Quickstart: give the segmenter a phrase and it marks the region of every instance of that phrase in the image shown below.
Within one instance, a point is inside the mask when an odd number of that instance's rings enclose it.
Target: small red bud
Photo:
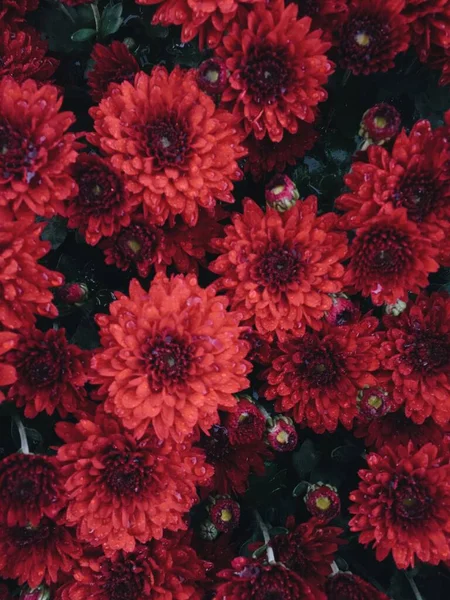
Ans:
[[[283,174],[279,174],[274,176],[265,188],[265,198],[268,206],[282,213],[288,210],[294,206],[299,198],[299,193],[295,184],[290,178]]]
[[[282,452],[288,452],[294,450],[298,441],[298,435],[293,421],[289,418],[278,414],[276,417],[272,419],[272,423],[267,432],[267,439],[269,444],[275,451]]]
[[[336,488],[330,485],[319,482],[318,484],[311,485],[304,499],[306,507],[310,514],[318,518],[323,522],[327,522],[335,518],[340,513],[340,499]]]
[[[88,294],[88,287],[83,283],[70,283],[64,285],[60,287],[56,290],[56,296],[59,301],[68,304],[81,304],[87,300]]]
[[[203,62],[198,69],[198,84],[201,90],[208,94],[213,96],[222,94],[227,86],[227,78],[228,80],[227,70],[224,62],[217,58],[212,58]]]

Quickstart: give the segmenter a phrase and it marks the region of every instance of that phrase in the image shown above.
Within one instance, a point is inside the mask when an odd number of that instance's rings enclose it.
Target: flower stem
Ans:
[[[408,580],[409,583],[413,592],[414,596],[416,600],[424,600],[411,573],[409,571],[405,571],[405,575]]]
[[[263,521],[258,511],[255,509],[254,513],[259,527],[263,535],[266,548],[267,558],[269,564],[274,564],[276,562],[273,550],[270,544],[270,537],[267,526]]]
[[[14,415],[13,419],[17,427],[19,433],[21,445],[21,449],[23,453],[24,454],[28,454],[30,453],[26,434],[25,428],[20,418],[16,415]]]
[[[76,23],[74,19],[64,4],[60,3],[59,6],[60,10],[70,19],[72,23]]]
[[[335,561],[333,561],[330,566],[331,566],[332,571],[332,575],[334,575],[340,572],[340,570]]]
[[[95,22],[95,28],[97,32],[98,33],[99,33],[100,27],[100,15],[98,7],[96,3],[93,3],[90,5],[92,10]]]

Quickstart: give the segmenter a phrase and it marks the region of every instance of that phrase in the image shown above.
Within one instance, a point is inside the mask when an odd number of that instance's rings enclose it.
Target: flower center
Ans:
[[[322,497],[317,498],[316,503],[317,508],[323,511],[327,511],[330,507],[331,505],[331,501],[328,497],[324,496],[320,496]]]
[[[40,544],[45,544],[52,535],[54,528],[50,521],[44,518],[37,527],[28,526],[24,527],[15,527],[11,528],[11,534],[17,546],[22,547],[28,547],[36,549],[36,546]]]
[[[450,364],[450,341],[446,336],[425,332],[414,333],[412,341],[407,341],[404,346],[404,358],[406,362],[413,366],[416,371],[429,374],[435,374],[443,371],[449,368]]]
[[[24,477],[24,478],[16,481],[14,487],[11,491],[11,495],[19,502],[25,502],[36,498],[41,491],[41,487],[39,479],[31,479]]]
[[[146,132],[147,134],[147,145],[149,155],[153,157],[155,167],[162,168],[169,166],[183,166],[189,150],[189,143],[188,134],[184,125],[178,121],[173,117],[166,117],[148,125]]]
[[[122,197],[123,193],[122,184],[118,176],[107,168],[91,164],[86,164],[87,169],[76,174],[76,179],[79,189],[78,195],[76,201],[85,214],[99,216],[109,212],[114,208],[121,206]]]
[[[407,209],[409,218],[414,221],[419,222],[423,221],[436,207],[439,203],[440,197],[439,190],[432,175],[425,171],[421,172],[407,173],[400,185],[398,189],[393,195],[394,202],[396,206],[402,206]]]
[[[0,120],[0,181],[22,180],[29,183],[34,176],[33,165],[37,155],[37,150],[33,143],[20,132],[16,130],[5,120]]]
[[[108,600],[140,600],[144,587],[144,583],[145,571],[132,559],[128,559],[126,563],[121,560],[109,564],[105,578],[105,582],[103,586],[107,594]]]
[[[281,96],[285,93],[288,88],[290,80],[290,73],[287,67],[289,60],[286,49],[282,48],[274,47],[270,45],[257,45],[249,50],[249,55],[247,63],[243,71],[243,77],[254,102],[258,104],[272,104]]]
[[[231,449],[229,440],[228,431],[224,426],[216,425],[210,429],[210,435],[203,438],[202,446],[204,449],[209,463],[213,463],[221,460],[228,455]]]
[[[150,467],[144,466],[142,457],[137,453],[119,450],[114,447],[110,447],[107,451],[103,462],[105,467],[103,477],[108,488],[115,494],[119,496],[135,496],[141,494],[148,486],[150,474]]]
[[[429,496],[426,489],[414,481],[406,481],[400,483],[394,491],[394,510],[397,517],[410,521],[421,520],[427,517],[430,511],[432,500]]]
[[[299,354],[301,358],[297,368],[300,376],[308,381],[310,386],[317,388],[327,387],[332,385],[338,380],[341,368],[339,358],[334,352],[326,343],[322,344],[312,336],[305,336],[301,343]]]
[[[122,230],[117,239],[116,244],[121,253],[129,260],[132,260],[136,262],[151,260],[154,254],[156,243],[156,236],[154,232],[137,224],[135,224]]]
[[[404,234],[395,229],[391,229],[388,227],[374,227],[365,234],[361,240],[361,245],[354,259],[359,263],[360,269],[364,269],[365,274],[375,276],[394,275],[403,273],[410,259],[411,255],[408,245],[408,237]]]
[[[371,62],[379,53],[383,51],[389,39],[390,29],[388,25],[375,17],[362,15],[349,19],[345,25],[341,36],[340,53],[345,67],[360,67]]]
[[[321,7],[320,4],[321,4],[320,0],[301,0],[298,2],[299,6],[299,16],[303,17],[308,16],[312,17],[320,14]]]
[[[35,354],[32,354],[22,367],[21,371],[30,385],[37,388],[42,388],[58,382],[61,376],[62,370],[62,366],[60,360],[49,350],[43,350]]]
[[[298,280],[301,265],[300,258],[300,253],[296,250],[283,247],[276,247],[261,256],[252,269],[253,280],[274,292],[285,289],[290,284]]]
[[[152,341],[148,342],[148,346],[145,350],[145,355],[147,363],[147,371],[151,387],[155,391],[159,391],[164,387],[182,384],[186,380],[193,361],[193,347],[182,340],[167,333],[163,334],[158,334]]]

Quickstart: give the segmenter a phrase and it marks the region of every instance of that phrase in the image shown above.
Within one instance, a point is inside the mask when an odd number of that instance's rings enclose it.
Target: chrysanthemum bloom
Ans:
[[[74,190],[75,185],[68,172],[68,166],[76,160],[75,134],[65,133],[75,120],[72,112],[59,112],[62,102],[56,87],[49,85],[39,86],[34,80],[28,79],[20,84],[9,77],[0,80],[0,207],[5,206],[20,214],[26,211],[49,217],[63,210],[63,202]]]
[[[35,314],[48,317],[56,317],[58,313],[52,302],[53,296],[49,289],[63,284],[63,276],[40,265],[37,261],[47,254],[50,249],[50,243],[40,239],[40,234],[44,228],[44,224],[36,224],[25,218],[15,221],[0,218],[0,323],[7,328],[17,329],[35,322]],[[0,217],[4,215],[0,208]]]
[[[315,585],[308,582],[301,577],[294,571],[287,568],[281,564],[262,564],[255,560],[239,557],[233,560],[230,569],[226,569],[218,573],[218,577],[226,581],[218,584],[216,593],[215,600],[261,600],[265,598],[283,598],[283,600],[326,600],[325,596]]]
[[[84,303],[88,298],[89,294],[89,289],[85,283],[71,282],[73,283],[68,283],[61,286],[55,290],[55,296],[57,300],[65,304],[70,305],[80,305]]]
[[[382,417],[392,410],[394,403],[391,394],[384,388],[380,386],[373,387],[368,387],[362,390],[358,394],[357,402],[358,404],[358,420],[369,421],[373,419]]]
[[[429,296],[421,295],[398,317],[384,317],[384,323],[387,330],[386,339],[382,346],[383,360],[382,366],[386,371],[391,372],[394,385],[393,398],[397,406],[404,404],[406,416],[420,424],[430,415],[440,426],[450,422],[450,297],[446,292],[434,293]]]
[[[33,11],[38,8],[39,0],[3,0],[0,9],[0,20],[7,20],[16,18],[24,16],[26,12]]]
[[[18,525],[22,526],[29,525],[36,527],[43,516],[54,519],[64,506],[65,501],[62,478],[60,472],[60,466],[53,457],[15,453],[0,461],[0,520],[10,526]]]
[[[253,363],[258,363],[266,366],[271,361],[272,349],[271,344],[273,341],[273,335],[261,334],[257,332],[252,328],[249,328],[242,336],[250,345],[250,350],[246,358]]]
[[[157,9],[151,24],[164,26],[177,25],[182,25],[181,38],[182,43],[189,42],[198,35],[200,48],[207,46],[213,48],[217,46],[221,40],[224,32],[240,13],[240,9],[245,14],[243,9],[259,0],[213,0],[208,3],[199,1],[177,0],[137,0],[138,4],[146,5],[163,4]]]
[[[0,77],[10,76],[14,78],[17,82],[21,83],[28,79],[33,79],[39,82],[46,82],[52,77],[59,63],[56,59],[45,56],[48,46],[46,42],[41,39],[37,31],[28,26],[27,31],[20,31],[14,32],[9,29],[5,29],[0,35]]]
[[[0,359],[0,402],[5,398],[1,388],[12,384],[16,381],[17,375],[15,369],[12,365],[5,364],[1,358]],[[17,343],[18,339],[18,334],[4,330],[0,324],[0,357],[13,349]]]
[[[333,304],[329,294],[339,292],[342,287],[343,266],[341,262],[347,255],[347,238],[334,230],[337,217],[332,212],[316,218],[317,199],[311,195],[282,215],[269,207],[265,213],[253,200],[244,200],[244,213],[233,215],[233,224],[225,227],[226,238],[213,241],[213,245],[221,255],[209,265],[210,270],[223,276],[213,285],[226,290],[231,300],[231,306],[242,313],[243,319],[254,321],[257,330],[263,334],[275,332],[282,335],[287,331],[301,333],[307,324],[318,330],[322,324],[320,320]]]
[[[0,575],[6,578],[17,579],[20,586],[27,583],[32,589],[43,583],[50,584],[56,583],[61,575],[71,573],[82,553],[80,543],[74,535],[74,531],[54,521],[44,517],[36,527],[26,526],[2,527],[0,539]]]
[[[69,498],[66,519],[68,525],[77,525],[77,537],[95,546],[102,546],[105,554],[111,555],[115,550],[134,551],[138,541],[144,543],[154,538],[161,539],[164,529],[174,531],[187,528],[183,517],[197,500],[196,485],[204,483],[212,474],[212,470],[205,462],[204,453],[198,448],[191,448],[188,443],[176,444],[169,439],[162,443],[150,428],[138,441],[125,431],[116,419],[99,411],[94,421],[83,419],[75,425],[67,423],[57,423],[56,432],[66,442],[58,450],[57,458],[62,463],[62,473],[66,478],[65,488]]]
[[[354,75],[366,75],[380,71],[384,72],[394,67],[394,59],[400,53],[406,51],[409,45],[410,36],[407,22],[401,12],[405,5],[405,0],[351,0],[349,4],[349,11],[347,19],[340,32],[340,40],[339,49],[341,67],[351,70]]]
[[[382,145],[394,137],[400,132],[401,124],[401,116],[397,109],[391,105],[386,103],[378,103],[364,113],[361,123],[361,128],[358,134],[365,138],[367,145],[372,144]]]
[[[348,5],[347,0],[295,0],[299,7],[299,17],[307,16],[312,18],[311,29],[322,29],[326,37],[332,39],[345,21],[348,10]]]
[[[249,397],[244,396],[239,399],[236,409],[232,412],[225,414],[223,421],[225,427],[227,428],[230,442],[233,445],[239,445],[259,441],[263,439],[265,430],[266,418]]]
[[[145,214],[152,223],[161,225],[169,218],[173,222],[175,216],[180,214],[188,225],[193,226],[198,220],[199,207],[213,209],[217,200],[233,203],[232,181],[241,179],[242,174],[236,161],[247,153],[241,145],[242,134],[238,130],[235,118],[225,110],[216,108],[212,99],[198,88],[195,71],[184,72],[177,66],[169,75],[164,67],[155,67],[150,76],[142,72],[137,74],[133,84],[126,81],[112,91],[99,105],[90,110],[96,133],[90,136],[90,140],[101,148],[104,153],[109,156],[113,167],[124,173],[126,189],[142,201]]]
[[[376,385],[377,380],[373,372],[379,368],[380,364],[378,357],[382,333],[376,333],[378,321],[375,317],[369,317],[353,325],[336,327],[326,326],[321,334],[307,332],[302,338],[290,338],[278,344],[278,357],[274,359],[267,372],[267,389],[265,393],[266,400],[276,400],[276,411],[291,413],[296,422],[309,427],[317,433],[336,430],[339,421],[349,430],[357,413],[357,392],[367,386]]]
[[[268,173],[275,172],[283,172],[287,165],[294,166],[314,145],[318,137],[318,135],[311,124],[299,121],[297,133],[295,134],[284,133],[283,138],[280,143],[272,142],[268,136],[261,140],[257,140],[251,135],[246,138],[245,145],[248,150],[248,156],[245,160],[244,166],[244,170],[249,172],[254,180],[258,181],[266,177]]]
[[[198,84],[201,90],[212,96],[217,96],[223,93],[227,86],[227,82],[228,76],[226,67],[224,62],[217,58],[211,58],[201,63],[202,64],[198,67],[197,76]]]
[[[325,588],[328,600],[389,600],[388,596],[361,578],[349,572],[338,572],[329,578]]]
[[[354,515],[349,523],[351,531],[360,533],[359,542],[366,545],[373,542],[377,560],[383,561],[391,552],[398,569],[412,568],[417,560],[435,565],[450,558],[450,468],[448,450],[439,448],[432,444],[427,444],[417,451],[411,442],[408,446],[384,447],[380,454],[370,454],[367,460],[369,468],[358,471],[361,481],[358,489],[349,496],[353,503],[348,510]]]
[[[219,531],[227,533],[232,531],[239,525],[240,513],[240,507],[239,503],[228,496],[218,496],[213,499],[208,509],[211,521],[217,529]]]
[[[205,432],[219,420],[217,410],[233,408],[238,402],[233,395],[248,387],[247,375],[251,366],[245,359],[249,346],[240,336],[244,327],[239,327],[240,313],[227,311],[227,298],[214,295],[214,290],[200,288],[194,275],[178,276],[169,279],[159,273],[154,279],[147,294],[135,279],[131,283],[129,297],[118,293],[118,300],[110,305],[110,316],[97,314],[102,346],[91,362],[94,372],[92,382],[101,385],[100,392],[107,396],[105,408],[119,417],[127,428],[133,430],[139,439],[151,422],[159,439],[170,437],[180,442],[198,425]]]
[[[383,417],[365,421],[358,420],[352,433],[358,438],[364,438],[364,442],[367,447],[372,448],[376,451],[380,451],[384,445],[388,445],[393,448],[398,445],[408,445],[409,441],[413,443],[414,447],[419,448],[428,443],[432,443],[437,446],[440,447],[446,439],[450,442],[450,427],[447,426],[443,428],[436,424],[431,418],[427,418],[420,426],[407,418],[402,410],[389,413]]]
[[[83,387],[89,377],[87,373],[89,358],[89,353],[82,350],[76,345],[68,343],[63,328],[58,330],[50,329],[45,333],[33,327],[21,337],[15,349],[6,355],[6,362],[15,367],[17,374],[17,381],[9,388],[8,399],[13,400],[17,406],[24,407],[25,416],[32,419],[39,413],[44,411],[51,415],[56,409],[62,417],[66,417],[69,413],[77,413],[86,403],[86,392]]]
[[[420,232],[441,250],[440,263],[444,257],[445,238],[450,235],[450,171],[448,167],[448,142],[440,131],[433,133],[429,122],[422,120],[414,125],[409,135],[403,130],[396,140],[391,152],[377,146],[370,146],[367,153],[368,162],[354,162],[351,171],[345,178],[345,182],[351,191],[340,196],[336,201],[336,207],[346,213],[341,220],[341,224],[344,228],[353,229],[366,223],[368,219],[376,215],[380,208],[390,201],[396,208],[403,207],[407,210],[408,219],[415,222]],[[448,251],[447,261],[450,261],[450,251]]]
[[[135,197],[131,197],[125,189],[121,174],[114,169],[108,161],[95,154],[82,153],[78,155],[77,160],[72,170],[72,174],[77,186],[77,191],[69,201],[65,214],[68,219],[68,228],[77,228],[89,244],[94,245],[98,243],[102,236],[111,236],[122,228],[129,226],[131,221],[131,215],[138,201]]]
[[[428,284],[428,274],[435,272],[440,268],[436,261],[438,252],[429,239],[423,236],[415,223],[408,219],[406,208],[395,209],[390,203],[383,206],[376,217],[371,218],[357,231],[350,248],[350,261],[343,279],[345,285],[351,293],[361,292],[363,296],[370,297],[374,305],[379,306],[385,303],[394,303],[398,300],[407,300],[408,292],[417,293]]]
[[[135,74],[141,70],[136,59],[124,43],[118,41],[114,41],[109,45],[95,44],[91,56],[95,66],[87,74],[87,82],[90,89],[90,94],[95,102],[100,102],[103,97],[111,90],[113,84],[119,84],[125,81],[133,82]]]
[[[336,326],[340,326],[354,323],[359,320],[361,314],[359,308],[344,294],[331,295],[332,301],[332,306],[325,316],[326,321],[331,325]]]
[[[206,568],[211,565],[198,557],[195,551],[190,545],[189,537],[169,534],[160,541],[153,541],[147,545],[138,545],[131,554],[117,552],[109,558],[99,555],[87,556],[82,558],[78,567],[74,570],[73,578],[61,587],[56,594],[55,600],[117,600],[133,599],[146,600],[200,600],[204,597],[202,591],[206,577]]]
[[[448,0],[408,0],[403,12],[409,24],[412,35],[412,42],[416,47],[420,61],[433,63],[436,55],[444,56],[450,47],[450,39],[448,33],[450,26],[450,5]]]
[[[331,572],[331,564],[338,549],[339,545],[343,543],[339,537],[343,532],[342,528],[325,526],[317,520],[313,518],[306,522],[296,525],[294,518],[290,516],[287,523],[288,534],[278,534],[272,538],[270,544],[274,551],[275,558],[289,568],[295,571],[307,581],[322,587],[326,578]]]
[[[265,197],[267,205],[279,212],[285,212],[294,206],[299,198],[299,192],[294,182],[288,177],[282,174],[276,174],[265,187]]]
[[[272,449],[278,452],[288,452],[293,450],[296,448],[298,440],[298,435],[293,421],[289,418],[282,415],[277,415],[269,420],[269,426],[267,430],[267,441]]]
[[[304,499],[308,512],[322,523],[331,521],[333,519],[340,513],[341,504],[338,492],[336,488],[328,484],[323,484],[320,482],[317,484],[311,485]]]
[[[310,31],[311,20],[307,18],[297,20],[298,7],[293,3],[284,8],[284,2],[280,0],[272,9],[266,8],[265,3],[256,4],[242,22],[234,23],[216,52],[217,56],[224,60],[230,74],[227,88],[221,98],[223,105],[230,108],[235,116],[242,120],[247,135],[252,133],[258,141],[268,135],[273,142],[281,142],[285,130],[291,134],[298,133],[298,121],[312,123],[315,119],[315,109],[318,103],[326,100],[327,94],[323,87],[332,73],[334,65],[325,54],[331,45],[322,39],[320,30]]]
[[[213,490],[221,494],[228,494],[233,493],[242,494],[246,491],[248,479],[252,472],[258,475],[263,475],[265,470],[264,461],[271,458],[272,454],[263,441],[256,441],[252,443],[236,445],[231,445],[228,431],[223,425],[214,425],[207,436],[203,435],[200,445],[205,451],[207,462],[214,467],[214,476],[208,486],[208,490]]]

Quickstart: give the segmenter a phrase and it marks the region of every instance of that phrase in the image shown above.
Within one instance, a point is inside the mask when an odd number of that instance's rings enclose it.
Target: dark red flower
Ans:
[[[61,575],[72,573],[76,563],[82,555],[81,547],[72,530],[54,521],[44,517],[36,527],[26,526],[2,527],[2,533],[0,537],[0,575],[6,578],[17,579],[20,586],[26,583],[32,588],[37,588],[41,583],[52,584],[56,583]]]
[[[256,4],[243,20],[232,25],[221,46],[217,48],[216,55],[223,60],[230,74],[227,88],[221,98],[223,105],[231,110],[242,121],[247,135],[252,134],[260,141],[267,135],[274,142],[281,142],[285,130],[291,134],[297,133],[299,121],[311,123],[315,120],[317,104],[327,99],[327,94],[322,86],[333,72],[334,65],[325,54],[331,45],[322,39],[320,30],[310,31],[310,18],[297,19],[298,7],[293,3],[284,8],[284,2],[280,0],[273,8],[267,8],[264,3]]]
[[[271,344],[273,340],[273,336],[270,334],[261,334],[250,327],[242,336],[250,345],[250,350],[246,358],[253,363],[254,362],[265,365],[269,364],[272,354],[272,349]]]
[[[345,22],[348,10],[348,4],[347,0],[295,0],[299,7],[299,17],[307,16],[312,18],[312,29],[323,29],[326,39],[335,37],[341,26]]]
[[[362,74],[366,75],[380,71],[385,72],[394,66],[394,59],[400,52],[404,52],[408,48],[410,36],[407,23],[401,12],[405,4],[405,0],[351,0],[349,4],[349,10],[347,18],[340,32],[340,40],[339,49],[341,66],[352,71],[354,75]]]
[[[382,334],[376,332],[378,321],[375,317],[368,317],[355,324],[337,327],[326,326],[320,334],[308,332],[301,338],[290,338],[278,344],[278,355],[273,361],[267,372],[267,387],[265,394],[266,400],[276,400],[276,411],[291,413],[296,422],[311,428],[317,433],[336,430],[339,421],[349,430],[357,413],[357,396],[359,389],[378,384],[374,373],[380,366],[378,355]]]
[[[226,89],[228,76],[226,67],[224,62],[217,58],[210,58],[199,65],[197,74],[198,84],[201,90],[212,96],[216,96],[222,94],[225,89]]]
[[[380,103],[375,105],[364,113],[361,123],[361,127],[359,135],[365,138],[367,145],[372,144],[376,144],[381,145],[393,138],[400,132],[401,124],[401,116],[397,109],[391,105],[386,103]]]
[[[78,155],[77,160],[72,170],[73,177],[77,185],[77,192],[69,201],[65,214],[68,218],[68,228],[77,228],[89,244],[94,245],[98,243],[102,236],[111,236],[119,231],[123,227],[129,226],[131,221],[131,214],[139,200],[135,197],[131,197],[125,189],[121,174],[112,167],[111,163],[97,155],[84,153]]]
[[[1,358],[0,361],[0,402],[6,398],[1,390],[1,388],[12,384],[16,381],[17,375],[14,367],[10,365],[3,363]],[[0,357],[8,352],[15,347],[19,338],[18,334],[7,331],[3,331],[3,328],[0,324]]]
[[[448,0],[408,0],[403,12],[409,24],[412,36],[412,42],[415,46],[421,62],[426,62],[433,66],[439,66],[435,63],[448,59],[448,53],[450,46],[450,42],[448,32],[450,28],[450,5]]]
[[[13,31],[10,29],[5,29],[0,35],[0,77],[10,76],[14,78],[17,82],[22,83],[27,79],[33,79],[38,82],[47,82],[53,75],[60,61],[45,56],[48,46],[46,42],[42,40],[38,32],[31,27],[27,27],[26,31]]]
[[[395,208],[389,203],[382,206],[378,214],[358,229],[350,247],[350,261],[343,280],[351,293],[361,292],[363,296],[369,297],[376,306],[386,303],[394,304],[399,300],[406,300],[409,292],[416,293],[428,285],[428,274],[438,271],[439,265],[436,261],[438,252],[429,239],[424,237],[415,223],[408,219],[406,208]]]
[[[207,488],[222,494],[236,493],[241,494],[247,490],[247,483],[250,473],[253,472],[258,475],[263,475],[265,470],[264,460],[270,458],[272,454],[263,441],[235,446],[231,445],[227,429],[221,425],[214,425],[207,436],[203,434],[200,445],[205,450],[207,462],[214,467],[214,476]]]
[[[332,520],[339,515],[341,506],[339,495],[337,489],[331,485],[319,483],[310,486],[304,500],[308,511],[312,516],[317,518],[321,523],[326,523]]]
[[[227,429],[230,442],[233,445],[238,445],[247,444],[263,440],[265,430],[266,418],[255,404],[252,402],[250,397],[242,396],[233,412],[226,413],[223,419],[224,425]]]
[[[92,0],[62,0],[62,3],[67,5],[68,6],[78,6],[84,4],[91,3],[94,1]]]
[[[46,333],[34,328],[26,332],[20,339],[16,347],[6,357],[6,361],[16,369],[17,380],[9,390],[7,398],[15,402],[17,406],[25,407],[25,415],[29,418],[33,418],[42,411],[52,414],[56,409],[63,418],[69,414],[82,414],[88,407],[84,385],[87,380],[87,371],[89,359],[89,354],[78,347],[67,342],[64,329],[50,329]]]
[[[287,568],[281,564],[268,564],[264,565],[252,559],[238,557],[233,560],[230,569],[226,569],[218,573],[218,577],[226,581],[218,584],[216,593],[215,600],[260,600],[281,598],[285,600],[326,600],[325,596],[315,585],[308,582],[301,577],[294,571]]]
[[[370,421],[374,419],[382,417],[392,410],[394,405],[391,394],[384,388],[380,386],[373,387],[368,387],[360,391],[358,395],[358,419],[364,421]]]
[[[39,0],[3,0],[0,9],[0,20],[4,19],[6,20],[13,19],[24,16],[26,12],[33,11],[37,9],[39,4]]]
[[[327,582],[325,588],[328,600],[389,600],[388,596],[378,590],[373,586],[361,578],[349,572],[338,572],[330,577]]]
[[[228,496],[219,496],[214,498],[208,509],[211,521],[218,531],[227,533],[238,527],[240,518],[240,507],[237,501]]]
[[[74,304],[77,305],[81,304],[87,300],[89,293],[88,286],[84,283],[74,283],[76,282],[63,285],[56,289],[55,294],[56,298],[61,302],[70,305]]]
[[[135,74],[141,70],[136,59],[124,43],[118,41],[114,41],[108,46],[96,43],[91,54],[91,58],[94,62],[94,66],[88,73],[87,80],[91,95],[95,102],[100,102],[103,97],[112,90],[113,84],[119,84],[125,81],[133,82]]]
[[[322,588],[326,578],[331,572],[331,565],[339,546],[343,541],[338,537],[344,532],[341,528],[327,526],[313,518],[306,522],[296,525],[294,520],[291,516],[287,521],[288,533],[275,535],[271,540],[270,544],[273,549],[276,560],[282,563],[287,567],[294,570],[299,575],[307,581]]]
[[[344,294],[334,294],[331,296],[332,300],[332,306],[325,316],[326,321],[331,325],[336,326],[348,325],[357,322],[359,319],[361,314],[359,308]]]
[[[373,542],[377,560],[382,561],[391,553],[399,570],[414,567],[416,560],[436,565],[442,560],[448,560],[450,556],[450,471],[448,448],[439,448],[432,444],[427,444],[417,450],[411,442],[406,446],[391,447],[387,444],[379,454],[371,453],[367,460],[369,468],[358,471],[361,481],[358,489],[350,495],[351,504],[349,511],[354,515],[349,524],[352,532],[360,532],[359,541],[365,545]]]
[[[50,243],[40,239],[40,235],[44,227],[44,223],[36,224],[28,219],[22,218],[17,221],[8,220],[0,210],[0,322],[5,328],[17,329],[34,323],[36,315],[51,317],[56,317],[58,313],[52,302],[53,296],[49,289],[63,284],[63,276],[42,266],[38,262],[50,249]]]
[[[272,142],[268,136],[261,140],[257,140],[253,135],[247,137],[244,143],[248,150],[248,156],[245,160],[244,165],[244,170],[249,172],[254,180],[258,181],[266,177],[269,173],[276,172],[283,172],[287,165],[294,166],[314,145],[318,137],[318,133],[316,132],[311,124],[300,121],[298,124],[298,129],[296,134],[284,133],[283,138],[280,142]]]
[[[265,198],[267,205],[281,213],[293,207],[299,198],[299,193],[295,184],[290,178],[282,174],[276,174],[265,187]]]
[[[406,416],[420,424],[430,415],[440,426],[450,422],[450,297],[446,292],[434,293],[429,296],[421,295],[398,317],[383,317],[386,330],[386,341],[382,344],[383,360],[382,367],[391,374],[394,385],[393,398],[397,406],[404,405]]]
[[[63,483],[58,464],[53,457],[15,453],[0,461],[0,520],[4,522],[10,527],[16,525],[24,526],[29,524],[35,528],[43,516],[54,519],[64,506],[65,502]]]
[[[277,415],[270,419],[267,431],[267,439],[268,443],[272,449],[278,452],[288,452],[293,450],[296,448],[298,440],[298,435],[293,421],[289,418],[282,415]]]

